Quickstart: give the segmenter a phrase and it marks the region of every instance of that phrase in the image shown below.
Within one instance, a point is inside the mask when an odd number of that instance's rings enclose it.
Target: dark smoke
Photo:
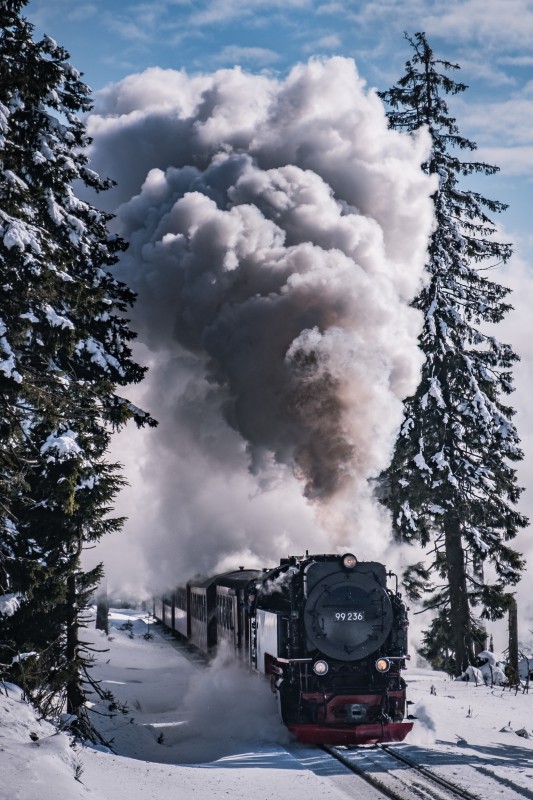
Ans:
[[[365,518],[380,526],[366,482],[387,464],[395,430],[401,419],[401,399],[415,387],[420,363],[417,341],[420,320],[408,304],[420,286],[432,216],[429,198],[433,184],[419,169],[428,145],[424,133],[417,140],[389,131],[380,100],[359,81],[352,61],[338,58],[297,66],[283,82],[230,69],[197,77],[151,70],[106,89],[90,122],[96,168],[117,178],[118,229],[131,243],[119,273],[140,295],[132,320],[153,365],[141,400],[162,422],[139,457],[148,466],[140,493],[151,497],[149,516],[143,507],[130,525],[142,540],[141,528],[150,529],[150,539],[180,555],[184,572],[192,565],[208,569],[247,551],[261,561],[279,555],[280,544],[293,551],[316,542],[323,551],[346,543]],[[376,534],[371,549],[386,541],[386,533]]]

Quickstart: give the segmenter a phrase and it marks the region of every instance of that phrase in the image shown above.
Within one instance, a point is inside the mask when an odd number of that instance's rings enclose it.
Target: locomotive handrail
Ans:
[[[276,661],[280,662],[281,663],[301,663],[305,662],[310,663],[314,660],[311,658],[288,658],[276,657]]]

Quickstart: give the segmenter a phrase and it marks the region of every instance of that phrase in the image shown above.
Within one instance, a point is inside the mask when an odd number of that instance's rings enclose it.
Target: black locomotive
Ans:
[[[294,557],[282,560],[278,568],[261,570],[241,570],[202,580],[192,580],[169,597],[157,600],[154,605],[155,617],[208,655],[222,642],[226,642],[237,658],[269,677],[276,693],[283,722],[302,742],[322,744],[351,744],[402,741],[414,724],[406,720],[406,691],[401,672],[407,658],[407,612],[398,590],[387,589],[387,577],[392,577],[381,563],[359,562],[353,554]]]

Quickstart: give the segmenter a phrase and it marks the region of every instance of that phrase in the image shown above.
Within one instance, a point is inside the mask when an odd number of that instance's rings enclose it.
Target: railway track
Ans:
[[[352,750],[328,746],[322,747],[325,751],[377,790],[380,794],[393,800],[481,800],[480,797],[450,782],[387,746],[380,745],[370,748],[360,748]]]
[[[394,758],[417,770],[422,774],[435,781],[445,788],[461,792],[463,797],[476,797],[499,796],[507,800],[524,798],[528,800],[533,800],[533,791],[505,776],[499,774],[481,763],[471,765],[469,773],[479,790],[479,795],[474,794],[463,787],[457,786],[436,773],[432,769],[415,763],[412,759],[399,749],[382,744],[377,747],[385,751]],[[465,772],[462,780],[468,779]],[[483,782],[483,788],[480,787]]]

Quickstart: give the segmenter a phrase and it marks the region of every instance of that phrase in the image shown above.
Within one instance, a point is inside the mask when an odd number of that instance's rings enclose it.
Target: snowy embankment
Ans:
[[[88,797],[86,789],[75,779],[81,768],[78,755],[71,746],[70,738],[45,721],[39,721],[34,711],[22,698],[20,689],[13,685],[0,682],[0,800],[77,800]]]
[[[219,659],[207,670],[197,658],[157,626],[148,626],[143,615],[128,611],[113,614],[110,636],[92,630],[97,647],[103,650],[94,671],[104,689],[109,689],[119,702],[128,704],[126,715],[112,710],[113,716],[95,716],[102,734],[112,741],[112,751],[93,747],[72,747],[69,738],[45,722],[37,722],[35,714],[12,686],[0,693],[0,800],[168,800],[231,796],[234,800],[263,799],[289,796],[294,800],[353,798],[353,777],[321,751],[294,743],[278,719],[274,699],[265,681]],[[409,695],[419,720],[414,733],[402,748],[416,761],[426,763],[450,779],[465,784],[475,794],[508,800],[532,796],[533,774],[533,696],[449,680],[442,673],[413,669],[408,671]],[[110,702],[96,706],[99,712],[109,712]],[[361,797],[375,798],[371,787]],[[523,728],[531,739],[516,735]],[[151,630],[152,638],[143,637]]]

